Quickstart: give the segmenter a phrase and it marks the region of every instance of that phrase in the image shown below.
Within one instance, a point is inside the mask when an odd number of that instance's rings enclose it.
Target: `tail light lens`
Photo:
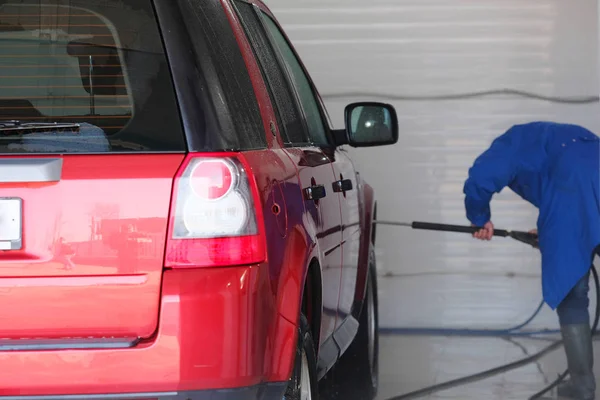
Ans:
[[[189,156],[182,166],[175,180],[169,230],[169,238],[167,242],[165,266],[174,268],[246,265],[259,263],[265,260],[265,244],[260,221],[262,221],[260,209],[255,206],[259,204],[257,188],[252,175],[248,170],[242,157],[234,154],[226,156]]]

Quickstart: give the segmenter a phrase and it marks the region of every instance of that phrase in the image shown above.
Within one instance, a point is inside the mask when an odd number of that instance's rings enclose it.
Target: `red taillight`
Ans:
[[[260,263],[265,260],[265,245],[259,220],[261,213],[255,206],[258,202],[258,194],[253,177],[248,174],[243,158],[237,154],[213,156],[205,155],[190,155],[183,164],[175,180],[165,263],[165,267],[194,267],[244,265]]]
[[[203,160],[197,163],[190,175],[190,183],[192,188],[197,195],[205,199],[215,200],[224,197],[235,184],[235,173],[232,166],[225,160],[218,159],[214,160]]]

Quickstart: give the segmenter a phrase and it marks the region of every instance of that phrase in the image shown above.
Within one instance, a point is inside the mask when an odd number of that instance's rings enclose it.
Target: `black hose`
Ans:
[[[405,394],[386,399],[389,400],[406,400],[420,397],[451,388],[464,385],[490,377],[525,365],[534,362],[562,345],[562,340],[557,340],[540,351],[528,357],[503,365],[471,375],[435,385]],[[594,336],[597,332],[598,325],[600,318],[600,282],[597,271],[593,263],[591,269],[594,280],[596,295],[596,306],[594,322],[591,329]],[[551,390],[566,378],[568,371],[566,371],[553,382],[542,390],[530,397],[529,400],[535,400]]]
[[[385,98],[389,100],[402,101],[440,101],[468,99],[493,95],[511,95],[557,103],[572,104],[585,104],[596,103],[600,100],[598,96],[587,96],[565,97],[547,96],[515,89],[505,88],[474,92],[431,95],[405,95],[391,94],[376,92],[344,92],[323,94],[323,99],[337,99],[341,98],[345,99],[349,97],[362,98],[368,97],[380,99]]]
[[[600,293],[599,295],[600,287],[600,282],[597,271],[594,265],[592,265],[591,269],[595,285],[596,295],[596,308],[594,321],[592,325],[592,337],[597,333],[598,324],[600,319]],[[529,400],[536,400],[560,384],[569,374],[567,369],[554,381],[549,385],[529,398]]]
[[[500,366],[468,376],[445,382],[405,394],[386,399],[389,400],[404,400],[416,398],[429,395],[436,392],[447,389],[468,384],[480,380],[523,366],[536,361],[559,347],[562,343],[562,341],[556,341],[546,347],[540,351],[528,357]]]

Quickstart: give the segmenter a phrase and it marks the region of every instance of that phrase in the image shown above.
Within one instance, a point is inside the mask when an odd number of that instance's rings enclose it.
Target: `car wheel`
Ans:
[[[284,396],[283,400],[318,400],[318,391],[316,365],[316,358],[314,344],[307,320],[305,316],[301,314],[298,332],[298,340],[293,371]]]
[[[376,397],[378,386],[379,351],[378,316],[378,306],[375,257],[373,250],[371,253],[365,300],[363,304],[359,320],[359,330],[352,344],[341,358],[337,367],[338,372],[335,374],[338,385],[346,389],[351,397],[369,400]]]

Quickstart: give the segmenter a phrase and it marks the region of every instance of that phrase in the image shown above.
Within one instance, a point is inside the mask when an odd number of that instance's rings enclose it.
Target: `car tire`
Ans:
[[[374,251],[370,253],[369,268],[365,298],[359,318],[359,329],[353,342],[341,358],[335,374],[336,386],[349,397],[339,397],[343,398],[354,398],[368,400],[374,399],[378,391],[379,353],[378,312],[376,265]]]
[[[295,354],[294,367],[283,400],[318,400],[318,388],[316,355],[313,340],[306,317],[302,314],[300,318],[298,330],[298,341]]]

